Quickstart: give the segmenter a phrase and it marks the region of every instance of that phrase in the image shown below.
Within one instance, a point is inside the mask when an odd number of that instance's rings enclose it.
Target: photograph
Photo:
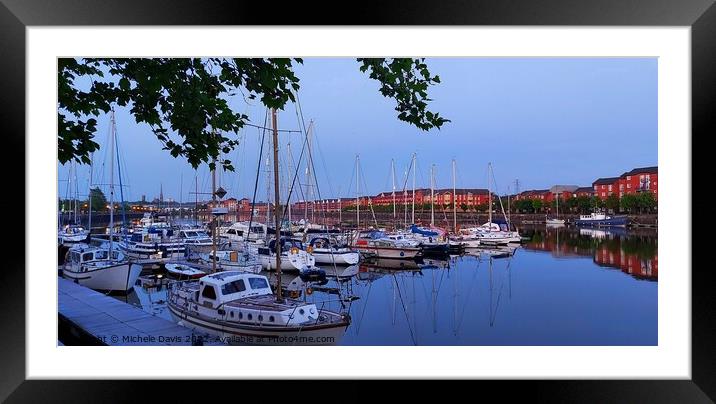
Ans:
[[[315,381],[340,393],[365,391],[365,380],[465,380],[467,389],[497,386],[510,399],[574,402],[713,402],[713,274],[692,255],[706,251],[695,204],[709,199],[693,193],[705,171],[695,165],[700,140],[712,133],[716,51],[716,7],[697,0],[655,6],[636,0],[545,5],[532,2],[381,6],[358,5],[360,10],[320,22],[308,4],[278,13],[233,3],[212,7],[187,2],[91,5],[87,1],[46,3],[0,0],[4,126],[10,135],[8,163],[21,153],[25,163],[7,171],[7,192],[24,191],[22,216],[7,209],[8,229],[23,229],[24,251],[10,254],[2,282],[5,332],[0,402],[114,401],[156,393],[186,401],[198,393],[205,402],[224,389],[189,388],[190,381],[219,381],[247,400],[276,386]]]
[[[80,55],[56,57],[57,169],[56,173],[57,289],[57,346],[207,346],[265,345],[274,346],[659,346],[659,329],[659,85],[659,57],[456,57],[435,56],[355,57],[94,57]]]

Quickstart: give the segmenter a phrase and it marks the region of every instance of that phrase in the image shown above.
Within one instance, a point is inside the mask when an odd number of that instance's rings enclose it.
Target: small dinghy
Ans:
[[[207,274],[206,273],[196,268],[187,265],[175,263],[166,263],[165,266],[169,274],[180,279],[192,279],[199,278]]]

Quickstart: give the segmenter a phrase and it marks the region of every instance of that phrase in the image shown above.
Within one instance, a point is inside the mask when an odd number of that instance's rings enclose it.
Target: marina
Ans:
[[[158,164],[138,157],[148,151],[123,142],[136,128],[123,103],[108,103],[105,138],[99,139],[104,156],[84,156],[67,162],[65,200],[60,197],[57,221],[58,271],[64,302],[73,302],[63,327],[72,331],[59,341],[72,346],[78,334],[94,344],[103,328],[114,331],[121,340],[132,331],[147,336],[154,330],[205,335],[217,342],[237,345],[654,345],[658,340],[656,331],[658,266],[657,241],[658,166],[634,167],[617,176],[592,178],[613,168],[583,166],[584,175],[574,176],[566,169],[558,173],[566,181],[543,189],[522,189],[517,175],[528,175],[536,185],[559,179],[534,177],[530,166],[497,148],[461,150],[434,137],[414,139],[385,150],[356,146],[355,152],[345,150],[320,128],[335,117],[315,109],[316,94],[302,105],[296,82],[269,94],[280,98],[246,114],[235,114],[220,100],[221,115],[187,127],[177,134],[153,126],[154,134],[174,158],[184,156],[194,172],[185,179],[180,159]],[[422,59],[359,59],[378,81],[386,69],[434,84]],[[401,105],[399,118],[427,131],[452,122],[425,110],[428,93],[419,89],[413,109]],[[228,79],[238,64],[217,58],[190,62],[229,69],[217,77],[212,69],[203,71],[216,84]],[[158,198],[129,198],[135,179],[148,189],[149,176],[158,185]],[[92,322],[81,319],[81,299],[98,303]],[[148,326],[136,329],[110,314],[115,310]],[[292,59],[271,59],[269,63],[289,67]],[[239,60],[263,70],[262,59]],[[90,172],[84,183],[79,167],[80,160]],[[322,151],[321,142],[333,143],[328,153]],[[461,157],[446,157],[456,151]]]
[[[656,298],[658,281],[658,260],[656,232],[646,229],[635,233],[629,230],[568,227],[554,228],[542,226],[528,226],[522,231],[528,240],[517,246],[468,249],[464,254],[418,260],[366,259],[352,266],[324,266],[326,279],[304,281],[297,275],[283,275],[282,287],[285,295],[325,309],[350,314],[351,322],[337,343],[345,345],[654,345],[657,341],[656,306],[633,306],[630,301],[648,301]],[[168,295],[172,280],[152,284],[140,279],[128,295],[107,296],[124,306],[133,306],[149,315],[174,323]],[[276,288],[275,272],[262,272]],[[157,277],[146,270],[142,278]],[[585,314],[599,311],[599,316]]]

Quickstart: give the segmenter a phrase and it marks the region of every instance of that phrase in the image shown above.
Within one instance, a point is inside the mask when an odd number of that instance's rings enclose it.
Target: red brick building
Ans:
[[[469,188],[462,188],[460,189],[455,189],[455,198],[458,208],[462,205],[470,206],[487,205],[489,202],[489,193],[487,189]],[[437,206],[453,205],[453,189],[438,189],[434,191],[434,204]],[[431,203],[430,191],[429,191],[424,199],[424,203]],[[493,200],[496,200],[497,196],[493,193]]]
[[[623,272],[638,278],[658,280],[658,255],[648,258],[642,258],[635,254],[629,254],[620,248],[615,250],[609,248],[606,244],[601,246],[596,250],[593,258],[594,262],[601,266],[605,266],[609,267],[618,268]]]
[[[650,192],[654,195],[654,199],[658,199],[658,167],[655,166],[651,167],[643,167],[634,169],[621,175],[618,184],[619,192],[618,196],[622,197],[627,194],[635,194],[641,192]]]
[[[572,197],[590,197],[594,196],[596,190],[592,187],[579,187],[572,193]]]
[[[527,200],[525,199],[532,200],[537,199],[541,200],[545,202],[550,201],[552,198],[550,191],[546,189],[542,189],[540,190],[527,190],[520,193],[513,198],[516,200]]]
[[[601,199],[605,199],[609,196],[618,192],[618,189],[620,177],[607,177],[603,178],[600,178],[593,182],[594,195]]]

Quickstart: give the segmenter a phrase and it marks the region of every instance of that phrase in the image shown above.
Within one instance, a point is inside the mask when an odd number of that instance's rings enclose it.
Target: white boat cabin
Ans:
[[[593,213],[586,215],[580,215],[580,220],[588,220],[586,221],[593,220],[603,220],[608,219],[607,215],[605,213],[597,212],[598,213]]]
[[[265,276],[245,273],[236,271],[224,271],[209,275],[200,279],[198,295],[196,301],[201,305],[205,307],[216,308],[220,305],[239,299],[258,296],[269,295],[273,295],[268,280]]]
[[[93,261],[105,261],[109,260],[109,250],[104,248],[99,248],[86,245],[82,246],[77,246],[69,250],[68,254],[69,258],[69,262],[76,263],[85,263]],[[120,261],[124,258],[122,253],[115,248],[112,252],[112,261]]]

